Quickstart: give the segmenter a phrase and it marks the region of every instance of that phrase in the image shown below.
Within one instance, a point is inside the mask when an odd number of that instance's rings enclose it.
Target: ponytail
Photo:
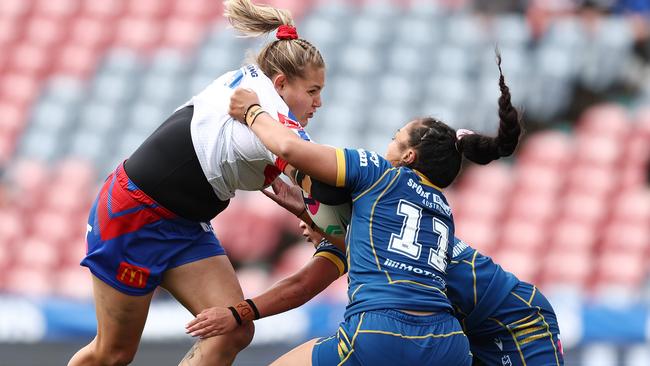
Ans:
[[[469,160],[478,164],[484,165],[494,160],[504,157],[512,155],[516,148],[521,134],[521,121],[519,113],[512,105],[510,91],[505,81],[501,66],[501,56],[498,50],[495,50],[496,58],[500,76],[499,79],[499,86],[501,91],[501,95],[498,102],[500,123],[497,137],[490,137],[478,134],[467,134],[459,137],[457,144],[458,151],[462,154]]]
[[[293,26],[294,22],[290,12],[284,9],[277,9],[272,7],[255,5],[249,0],[225,0],[224,5],[224,15],[229,21],[233,28],[242,33],[246,37],[257,37],[278,30],[276,35],[277,39],[265,45],[252,62],[256,63],[267,77],[271,78],[280,73],[284,74],[289,80],[305,77],[308,68],[324,68],[325,64],[321,54],[317,48],[305,39],[299,38],[297,32]]]
[[[283,25],[293,25],[293,20],[289,11],[284,9],[277,9],[272,7],[255,5],[249,0],[226,0],[224,3],[224,15],[229,21],[233,28],[244,34],[245,37],[257,37],[271,32]]]

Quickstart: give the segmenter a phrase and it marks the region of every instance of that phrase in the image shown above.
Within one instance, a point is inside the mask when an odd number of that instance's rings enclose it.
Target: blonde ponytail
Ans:
[[[224,15],[229,21],[233,28],[240,32],[247,37],[257,37],[272,32],[282,25],[294,25],[291,14],[288,10],[282,9],[277,9],[272,7],[256,5],[249,0],[226,0],[224,3]]]
[[[317,48],[306,40],[299,37],[293,28],[289,38],[278,33],[278,39],[266,44],[256,57],[255,61],[267,77],[271,78],[278,74],[282,73],[289,79],[304,78],[308,67],[315,68],[324,68],[325,64],[321,54]],[[293,18],[288,10],[278,9],[272,7],[255,5],[249,0],[225,0],[224,5],[224,15],[235,29],[247,37],[254,37],[263,35],[276,30],[281,26],[294,26]]]

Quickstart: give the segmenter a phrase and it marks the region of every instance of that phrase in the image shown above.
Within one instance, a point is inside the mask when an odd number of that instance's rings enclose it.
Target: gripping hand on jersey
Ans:
[[[305,211],[305,206],[301,190],[298,186],[292,186],[286,183],[279,178],[276,178],[271,185],[273,192],[262,190],[263,193],[279,205],[299,218]]]
[[[244,88],[237,88],[231,97],[230,101],[229,110],[229,114],[238,121],[246,124],[246,114],[251,106],[255,105],[255,104],[259,105],[259,99],[256,93],[252,89]]]

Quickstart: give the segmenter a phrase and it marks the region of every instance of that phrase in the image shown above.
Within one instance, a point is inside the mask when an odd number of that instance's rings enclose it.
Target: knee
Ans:
[[[98,352],[97,355],[99,360],[98,364],[105,366],[116,366],[129,365],[133,360],[135,356],[135,350],[119,349],[112,349]]]
[[[250,322],[239,327],[234,331],[225,336],[229,339],[230,347],[238,352],[242,350],[248,346],[251,342],[253,338],[255,328],[253,322]]]

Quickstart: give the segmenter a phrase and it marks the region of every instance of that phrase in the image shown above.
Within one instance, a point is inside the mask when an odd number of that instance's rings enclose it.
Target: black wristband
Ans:
[[[245,300],[250,306],[253,310],[255,316],[255,320],[259,319],[260,318],[260,314],[256,306],[252,300],[250,299],[245,299]]]
[[[236,310],[233,306],[229,306],[228,308],[232,313],[232,314],[236,321],[238,325],[242,325],[242,320],[240,316]]]

